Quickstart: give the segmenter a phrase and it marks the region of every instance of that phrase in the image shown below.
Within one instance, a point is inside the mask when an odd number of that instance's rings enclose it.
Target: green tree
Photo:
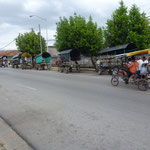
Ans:
[[[148,48],[150,41],[150,30],[148,18],[147,18],[145,13],[140,13],[140,12],[139,8],[135,5],[133,5],[130,10],[129,13],[129,29],[128,42],[132,42],[136,44],[138,48],[139,49],[143,49]]]
[[[123,1],[120,2],[120,7],[114,11],[112,15],[112,19],[108,20],[107,19],[106,28],[104,32],[105,36],[104,34],[105,40],[105,46],[113,47],[113,46],[125,44],[127,40],[128,35],[128,31],[129,19],[128,14],[127,7],[125,6]]]
[[[16,39],[16,45],[19,51],[21,52],[25,52],[29,53],[33,56],[35,56],[41,52],[40,45],[40,36],[39,32],[37,35],[33,29],[32,30],[32,31],[28,33],[29,32],[19,35]],[[44,38],[42,37],[41,36],[42,44],[42,50],[43,52],[46,51],[46,43]]]
[[[60,18],[60,21],[55,25],[57,25],[57,29],[56,36],[55,35],[56,40],[55,45],[59,52],[60,51],[61,51],[72,48],[78,49],[81,53],[82,54],[86,56],[90,56],[93,64],[95,68],[95,65],[93,60],[93,56],[97,55],[97,53],[103,46],[103,34],[102,29],[97,27],[97,24],[93,22],[92,17],[90,16],[88,21],[86,21],[84,17],[78,16],[77,16],[75,12],[74,16],[70,16],[69,19],[65,18],[66,17]]]

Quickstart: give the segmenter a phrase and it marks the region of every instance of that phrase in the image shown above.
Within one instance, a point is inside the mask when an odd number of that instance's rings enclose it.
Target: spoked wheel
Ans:
[[[145,80],[140,80],[138,83],[138,89],[142,91],[147,91],[149,87],[149,85],[147,81]]]
[[[111,80],[111,84],[114,86],[117,86],[119,83],[119,78],[117,76],[113,76]]]

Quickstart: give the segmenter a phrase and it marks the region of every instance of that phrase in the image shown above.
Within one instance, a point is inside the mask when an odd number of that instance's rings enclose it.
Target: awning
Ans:
[[[131,56],[144,55],[150,54],[150,49],[144,49],[146,50],[142,50],[131,52],[126,54],[127,57]]]

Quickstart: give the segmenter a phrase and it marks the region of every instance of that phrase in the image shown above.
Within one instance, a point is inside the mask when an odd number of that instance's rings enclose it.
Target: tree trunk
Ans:
[[[91,57],[91,61],[96,72],[98,72],[95,61],[94,60],[92,54]]]

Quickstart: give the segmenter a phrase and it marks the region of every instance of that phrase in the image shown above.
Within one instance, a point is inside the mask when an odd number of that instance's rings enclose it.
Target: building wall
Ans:
[[[58,57],[59,52],[57,50],[55,46],[48,46],[48,51],[51,55],[51,57]]]

